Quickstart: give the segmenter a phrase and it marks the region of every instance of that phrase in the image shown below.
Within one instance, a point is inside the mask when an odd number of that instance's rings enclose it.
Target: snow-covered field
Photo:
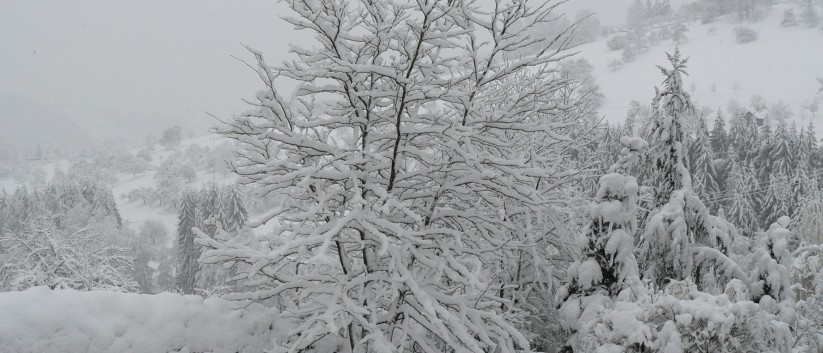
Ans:
[[[284,324],[272,311],[256,304],[237,310],[236,304],[217,298],[204,299],[198,296],[185,296],[168,293],[152,295],[98,291],[51,290],[45,287],[35,287],[24,291],[0,293],[0,351],[21,353],[30,352],[226,352],[262,352],[284,329]]]
[[[781,27],[782,14],[788,5],[782,4],[774,7],[765,19],[755,23],[740,23],[733,19],[720,18],[714,23],[705,24],[695,21],[688,24],[687,41],[679,45],[682,55],[689,57],[688,70],[689,76],[685,78],[685,85],[696,105],[725,109],[730,99],[734,99],[743,105],[748,104],[753,94],[760,94],[770,103],[781,101],[790,106],[798,123],[802,118],[802,106],[816,96],[819,86],[815,78],[823,76],[823,35],[818,28],[807,28],[801,24],[794,27]],[[593,73],[605,96],[605,103],[600,112],[610,122],[623,122],[632,99],[648,105],[654,94],[654,87],[660,85],[662,77],[656,67],[667,62],[663,51],[672,52],[676,45],[672,40],[663,41],[636,56],[634,60],[615,70],[609,69],[609,60],[620,59],[621,51],[609,51],[604,39],[578,47],[581,55],[595,67]],[[745,44],[736,44],[734,30],[738,26],[747,26],[759,32],[759,39]],[[823,133],[823,123],[815,121],[818,134]],[[817,114],[817,119],[822,118],[823,114]]]

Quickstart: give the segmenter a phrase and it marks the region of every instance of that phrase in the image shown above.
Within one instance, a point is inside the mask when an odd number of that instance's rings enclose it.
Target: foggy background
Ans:
[[[275,64],[283,59],[296,32],[277,18],[283,11],[282,4],[271,0],[241,0],[117,1],[85,0],[77,1],[47,0],[42,1],[7,0],[0,2],[0,42],[3,48],[0,58],[0,123],[7,128],[0,135],[4,140],[28,144],[57,144],[64,148],[80,147],[109,140],[136,143],[172,124],[180,124],[186,134],[202,134],[215,122],[206,112],[223,118],[246,108],[241,99],[252,95],[259,87],[255,74],[231,55],[246,59],[250,57],[241,44],[246,44],[265,53],[269,62]],[[629,0],[575,0],[563,5],[571,20],[581,10],[593,10],[604,25],[618,25],[624,23]]]

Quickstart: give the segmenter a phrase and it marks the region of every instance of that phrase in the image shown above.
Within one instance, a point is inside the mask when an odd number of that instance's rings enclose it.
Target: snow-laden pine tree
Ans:
[[[757,138],[758,133],[756,125],[748,122],[744,117],[742,111],[731,119],[729,135],[730,144],[736,153],[736,160],[743,165],[748,165],[754,158],[757,154],[758,139]]]
[[[806,158],[806,164],[805,166],[811,170],[816,171],[819,167],[820,156],[816,153],[818,146],[818,141],[816,137],[815,129],[813,121],[810,119],[809,123],[803,131],[800,139],[800,143],[798,151],[798,163],[803,163],[801,159]]]
[[[726,158],[726,153],[729,147],[729,137],[726,128],[726,122],[721,110],[718,109],[710,135],[712,150],[717,154],[719,158]]]
[[[757,181],[751,172],[749,168],[744,167],[733,161],[731,167],[727,181],[727,195],[729,207],[727,212],[728,220],[737,226],[745,236],[751,237],[753,233],[758,227],[757,205],[755,201]]]
[[[554,2],[496,1],[495,6],[481,9],[478,3],[454,1],[289,1],[292,24],[315,35],[314,44],[292,47],[297,58],[274,69],[255,51],[256,70],[265,86],[252,103],[252,109],[227,123],[220,131],[243,146],[234,166],[242,184],[253,186],[262,194],[277,194],[285,203],[255,223],[275,222],[274,231],[247,245],[218,241],[201,233],[199,241],[212,248],[201,259],[208,263],[233,262],[248,263],[249,291],[230,296],[242,300],[279,300],[285,308],[284,314],[300,324],[277,344],[290,351],[381,352],[512,352],[529,349],[527,323],[519,319],[534,296],[551,294],[552,272],[546,263],[566,251],[566,241],[554,233],[552,220],[563,219],[566,199],[552,206],[552,197],[583,173],[566,165],[575,146],[585,143],[567,137],[587,120],[554,103],[558,92],[571,83],[555,75],[554,65],[569,54],[566,50],[573,28],[561,28],[556,35],[535,34],[532,29],[555,28]],[[285,98],[278,89],[280,75],[301,83],[293,98]]]
[[[786,175],[792,175],[794,171],[793,166],[793,160],[796,156],[792,152],[792,140],[797,138],[790,133],[785,120],[779,121],[774,133],[769,154],[769,158],[771,162],[771,172]]]
[[[701,114],[695,127],[694,135],[694,139],[689,146],[689,155],[691,159],[691,172],[693,176],[693,187],[696,194],[702,197],[713,196],[721,191],[716,180],[715,159],[711,141],[706,124],[705,116]]]
[[[766,229],[768,225],[774,223],[780,218],[786,216],[790,217],[794,215],[794,208],[793,195],[791,181],[785,174],[777,173],[770,176],[769,182],[763,186],[766,188],[759,206],[760,214],[759,220],[761,229]]]
[[[223,199],[220,219],[224,230],[230,232],[235,231],[244,226],[248,218],[248,212],[246,208],[241,194],[238,187],[235,185],[231,185],[223,189]]]
[[[197,208],[200,214],[201,226],[203,231],[213,237],[216,233],[218,228],[222,228],[221,222],[223,221],[222,216],[223,216],[224,202],[220,186],[214,183],[210,183],[202,188],[199,193],[197,202],[198,202]]]
[[[176,281],[177,289],[183,293],[188,294],[194,294],[197,281],[197,275],[200,269],[200,265],[198,262],[202,249],[200,245],[195,242],[196,237],[193,228],[201,226],[201,215],[198,206],[198,195],[192,191],[185,191],[182,196],[181,204],[178,213],[177,242],[177,274]]]
[[[649,157],[646,163],[646,179],[643,183],[654,191],[653,201],[640,237],[638,256],[641,274],[661,288],[669,281],[686,279],[696,270],[698,274],[707,269],[703,266],[736,267],[723,253],[730,243],[727,221],[710,216],[703,202],[693,193],[690,171],[687,166],[687,151],[684,145],[685,137],[685,122],[688,116],[693,113],[693,106],[688,95],[683,88],[682,77],[685,73],[687,59],[682,59],[678,49],[672,54],[667,55],[672,68],[660,68],[665,77],[663,90],[658,89],[652,104],[653,110],[652,130],[649,136]],[[695,258],[702,262],[693,268]]]
[[[794,168],[797,166],[798,158],[800,152],[799,151],[802,139],[802,130],[798,126],[797,121],[792,121],[789,127],[790,154],[793,157],[790,162],[790,166]]]
[[[612,166],[616,163],[620,156],[618,152],[622,149],[620,139],[628,128],[627,125],[611,126],[604,126],[600,141],[595,150],[595,154],[598,158],[597,175],[603,175],[607,174]],[[591,178],[590,190],[595,193],[598,187],[597,186],[598,178]]]
[[[589,328],[588,322],[593,321],[603,308],[612,306],[609,302],[627,287],[626,282],[638,276],[637,263],[634,256],[634,236],[637,220],[637,199],[638,185],[635,177],[624,174],[632,171],[641,161],[648,144],[640,138],[625,137],[621,139],[623,146],[621,159],[613,165],[610,172],[599,179],[598,188],[594,201],[588,208],[589,223],[580,240],[582,256],[567,269],[567,283],[558,293],[558,300],[563,302],[560,308],[561,318],[564,328],[572,333],[566,342],[563,351],[568,352],[580,351],[581,340],[593,333],[585,331],[580,332],[581,328]]]
[[[774,133],[773,133],[769,124],[765,124],[760,130],[756,144],[756,150],[753,158],[751,162],[754,167],[753,170],[759,183],[765,185],[767,184],[772,174],[772,165],[774,161],[772,151],[776,144]]]
[[[792,197],[791,201],[795,209],[794,217],[799,217],[802,210],[806,204],[812,202],[821,196],[819,194],[820,189],[817,177],[820,175],[817,150],[817,141],[815,137],[813,124],[810,122],[806,129],[802,132],[798,149],[797,166],[791,179]]]

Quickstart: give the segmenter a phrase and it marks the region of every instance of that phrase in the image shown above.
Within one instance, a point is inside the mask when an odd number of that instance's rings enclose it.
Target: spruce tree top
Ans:
[[[683,145],[685,138],[685,127],[684,120],[685,116],[693,111],[693,106],[688,93],[683,90],[682,75],[687,75],[685,70],[687,59],[682,59],[677,48],[673,54],[666,53],[672,68],[659,67],[665,78],[662,90],[656,88],[656,94],[652,103],[653,109],[653,128],[649,139],[651,146],[650,185],[654,186],[656,191],[654,207],[659,207],[668,202],[671,194],[674,190],[685,189],[691,190],[691,179],[686,166],[686,152]]]

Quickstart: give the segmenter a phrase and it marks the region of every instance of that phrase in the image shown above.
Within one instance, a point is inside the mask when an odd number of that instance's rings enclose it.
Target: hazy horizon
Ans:
[[[252,0],[239,2],[186,0],[171,2],[155,0],[125,3],[89,0],[68,2],[55,0],[37,1],[10,0],[0,5],[0,39],[4,44],[6,55],[0,57],[0,98],[34,104],[27,115],[43,112],[86,128],[98,139],[114,138],[123,139],[157,133],[163,126],[178,124],[201,133],[215,122],[206,113],[227,117],[246,108],[241,98],[251,97],[260,86],[254,73],[231,56],[248,59],[244,44],[264,52],[269,63],[277,63],[284,58],[295,32],[279,18],[278,1]],[[572,19],[579,10],[592,10],[607,26],[623,22],[629,0],[581,0],[564,3],[561,8]],[[20,103],[16,107],[0,106],[0,120],[12,120],[27,108]]]

